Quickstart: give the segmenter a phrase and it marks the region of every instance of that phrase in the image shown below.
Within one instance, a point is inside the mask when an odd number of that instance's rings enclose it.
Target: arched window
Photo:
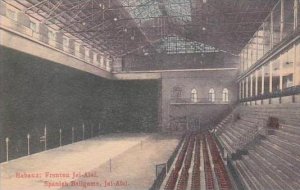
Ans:
[[[224,102],[228,102],[229,100],[228,93],[228,89],[226,88],[223,89],[222,98],[223,103]]]
[[[210,102],[214,102],[215,100],[215,92],[213,88],[212,87],[209,91],[209,100]]]
[[[197,93],[196,89],[192,89],[191,94],[191,101],[193,102],[197,102]]]

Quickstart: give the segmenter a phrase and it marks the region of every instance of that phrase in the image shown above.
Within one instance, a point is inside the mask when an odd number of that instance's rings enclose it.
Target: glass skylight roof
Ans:
[[[126,9],[130,15],[134,18],[137,23],[138,24],[142,24],[147,21],[162,16],[162,14],[159,8],[159,3],[155,0],[120,0],[122,5],[126,7]]]
[[[191,0],[119,0],[131,16],[139,26],[144,24],[146,22],[154,19],[159,17],[168,16],[170,22],[175,23],[184,24],[189,22],[192,20],[191,11]],[[218,50],[213,47],[207,45],[200,42],[190,41],[183,37],[179,37],[174,35],[175,36],[168,36],[163,38],[157,43],[153,44],[157,52],[163,52],[168,54],[189,53],[200,53],[217,52]]]
[[[186,22],[191,21],[191,4],[190,0],[167,0],[165,6],[169,15],[172,17],[173,15],[173,20],[175,20],[179,22]]]
[[[163,52],[169,54],[189,53],[204,53],[216,52],[220,51],[211,46],[198,42],[193,41],[189,41],[186,39],[181,37],[175,36],[169,36],[169,37],[162,38],[160,42],[158,42],[156,47],[158,52]]]
[[[191,21],[191,4],[190,0],[166,0],[162,1],[154,0],[120,0],[121,4],[126,7],[126,9],[130,15],[134,18],[137,24],[142,24],[149,20],[151,20],[155,18],[163,16],[163,12],[163,8],[167,14],[171,17],[173,21],[182,22],[186,22]]]

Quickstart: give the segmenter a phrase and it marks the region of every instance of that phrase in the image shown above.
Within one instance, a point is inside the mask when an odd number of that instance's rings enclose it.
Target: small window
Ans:
[[[228,93],[228,89],[226,88],[223,89],[222,98],[223,103],[224,102],[228,102],[229,100]]]
[[[211,102],[215,102],[215,92],[213,88],[212,87],[209,91],[209,101]]]
[[[16,21],[17,20],[16,13],[15,11],[8,9],[7,10],[7,17],[11,19]]]
[[[109,56],[107,59],[106,57],[106,69],[109,70],[110,68],[110,66],[111,60]]]
[[[103,68],[106,68],[107,66],[107,61],[106,57],[103,57]]]
[[[69,46],[69,42],[68,38],[64,37],[63,38],[63,45],[64,47],[68,47]]]
[[[97,62],[101,63],[100,62],[101,60],[101,55],[99,54],[97,54],[96,58]]]
[[[36,23],[30,21],[30,29],[35,32],[36,32],[37,27],[36,24]]]
[[[195,103],[197,102],[197,90],[196,89],[192,89],[191,94],[191,101]]]
[[[86,47],[84,51],[85,56],[86,56],[88,59],[90,54],[89,53],[89,49]]]
[[[55,40],[55,33],[54,32],[50,30],[48,33],[48,38],[51,40]]]
[[[103,69],[104,65],[104,58],[105,57],[101,56],[100,61],[100,65]]]
[[[106,65],[106,69],[109,70],[111,69],[111,64],[112,60],[109,58],[108,57]]]

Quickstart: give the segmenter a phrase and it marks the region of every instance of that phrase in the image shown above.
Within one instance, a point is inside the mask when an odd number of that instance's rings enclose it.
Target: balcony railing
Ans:
[[[171,104],[177,105],[184,104],[229,104],[229,101],[224,101],[223,99],[217,98],[213,99],[205,98],[199,98],[195,99],[189,98],[171,98],[170,103]]]
[[[299,34],[300,24],[299,14],[300,10],[300,4],[298,1],[291,0],[287,1],[279,1],[273,8],[262,24],[258,29],[253,36],[241,51],[240,56],[241,68],[240,66],[241,73],[239,73],[241,76],[252,70],[254,68],[264,60],[270,56],[272,56],[274,51],[282,45]]]
[[[241,99],[240,102],[244,102],[260,100],[267,99],[275,98],[279,98],[287,96],[293,96],[299,94],[300,94],[300,85],[296,85],[298,86],[295,86],[283,89],[284,90],[277,90],[271,93],[266,93],[255,96],[244,98]],[[294,97],[293,100],[294,102]]]

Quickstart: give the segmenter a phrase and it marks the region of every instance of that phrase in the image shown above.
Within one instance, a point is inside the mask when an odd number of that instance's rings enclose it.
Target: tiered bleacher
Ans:
[[[194,157],[194,161],[192,177],[191,190],[199,190],[200,188],[200,157],[200,134],[196,136],[196,141]]]
[[[232,115],[238,114],[238,118],[231,117],[231,121],[220,123],[218,127],[218,131],[215,133],[222,146],[231,153],[237,154],[237,148],[244,152],[236,157],[232,157],[232,163],[245,189],[255,189],[259,190],[263,189],[270,190],[285,189],[295,190],[300,189],[300,129],[300,105],[296,103],[292,104],[239,106]],[[258,128],[264,129],[265,133],[258,133],[259,138],[248,138],[247,146],[234,146],[239,141],[241,137],[246,138],[251,135],[251,131],[257,131]]]
[[[203,153],[204,163],[205,179],[206,189],[209,190],[213,190],[214,188],[214,180],[212,171],[211,166],[210,160],[209,159],[209,155],[207,147],[207,144],[205,140],[203,142]]]
[[[230,154],[234,153],[238,150],[243,149],[243,147],[253,140],[254,140],[256,136],[260,133],[261,133],[260,129],[265,125],[266,119],[268,117],[255,117],[251,115],[242,115],[242,113],[240,113],[240,109],[235,109],[234,112],[227,117],[225,122],[221,122],[218,126],[217,131],[217,135],[223,146]]]
[[[192,155],[193,155],[194,143],[195,138],[194,135],[191,135],[189,139],[189,144],[186,153],[184,163],[180,172],[180,177],[178,181],[177,188],[175,189],[179,190],[183,190],[187,189],[189,173],[188,172],[191,165]]]
[[[212,190],[216,189],[221,190],[240,189],[253,190],[300,190],[300,104],[292,104],[264,105],[247,106],[243,105],[238,106],[222,121],[217,125],[212,134],[208,133],[192,132],[187,133],[172,164],[161,188],[167,190],[171,189],[174,190],[196,190],[201,189]],[[229,176],[235,176],[234,180]]]
[[[218,151],[218,149],[216,143],[210,134],[208,135],[207,136],[207,141],[209,145],[212,159],[214,166],[214,170],[217,177],[218,182],[219,186],[219,189],[224,190],[229,190],[231,189],[231,185],[229,176],[225,167],[223,163],[223,161]]]
[[[190,134],[187,134],[184,140],[184,142],[178,155],[175,159],[175,166],[172,170],[168,179],[167,180],[166,184],[164,189],[167,190],[173,190],[175,188],[177,181],[178,175],[179,177],[179,172],[182,166],[184,159],[188,146]]]
[[[227,190],[231,189],[231,182],[224,164],[220,154],[214,138],[208,134],[202,134],[199,132],[194,132],[186,135],[183,144],[179,153],[174,161],[172,168],[166,178],[161,189],[168,190],[172,189],[181,190],[191,189],[192,190],[198,190],[204,187],[208,190],[212,190],[216,189]],[[201,175],[201,168],[204,168],[204,175]],[[204,179],[201,179],[201,176],[204,176]],[[215,182],[217,184],[215,187]],[[200,161],[203,159],[203,162]]]

